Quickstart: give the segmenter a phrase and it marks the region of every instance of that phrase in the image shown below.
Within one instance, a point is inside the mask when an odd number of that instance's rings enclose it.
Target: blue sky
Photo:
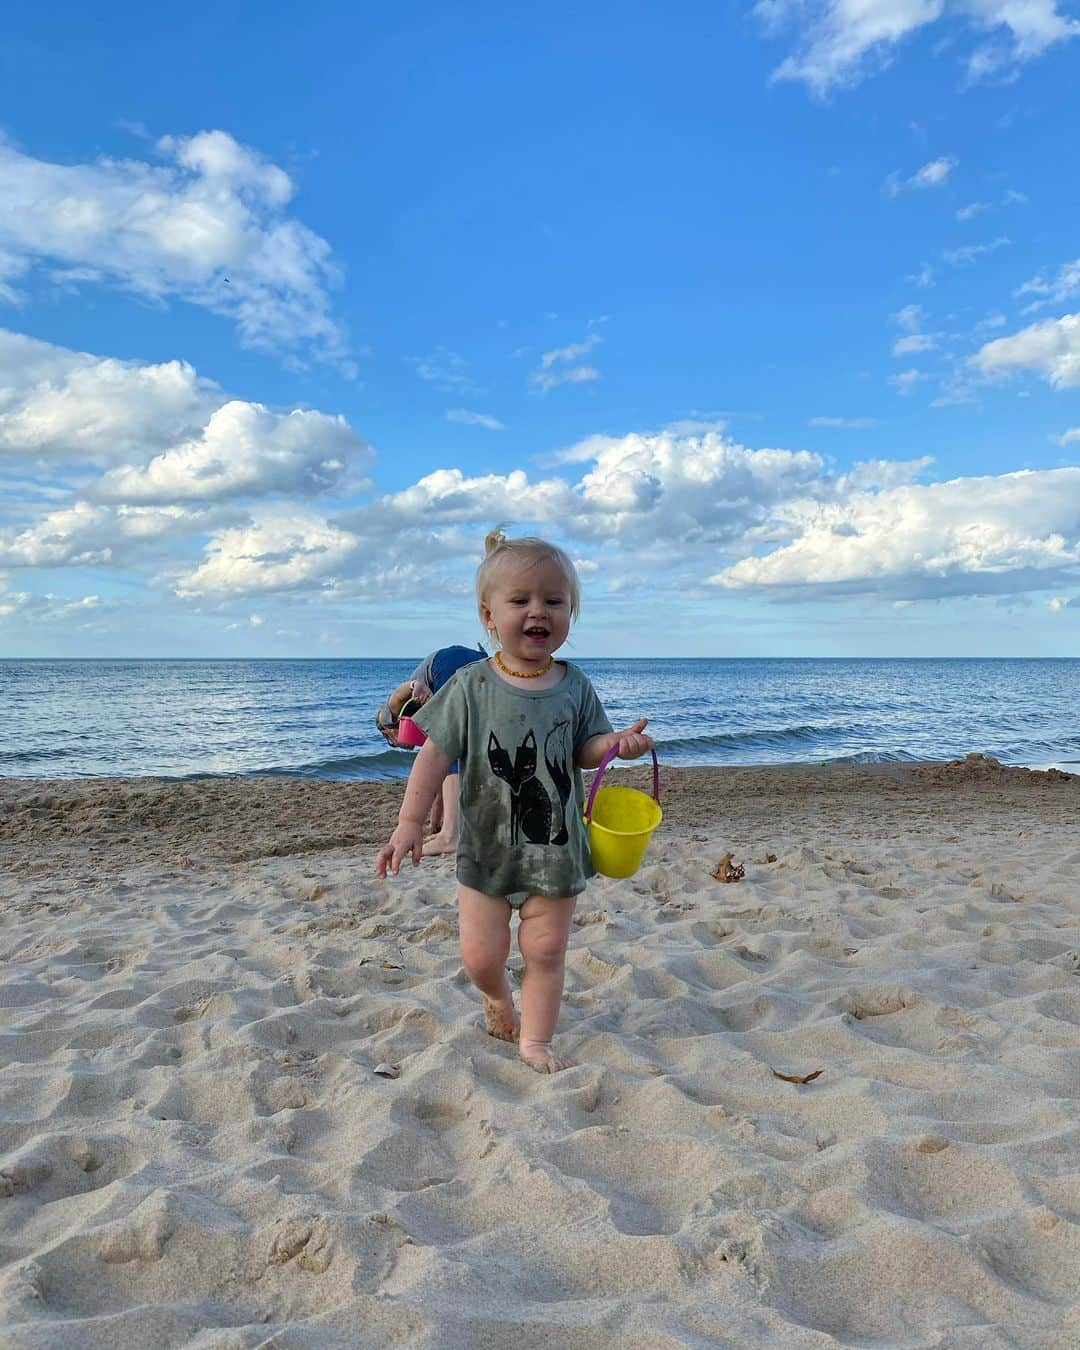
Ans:
[[[1080,117],[1080,9],[1061,0],[873,0],[860,6],[763,0],[756,6],[501,6],[187,6],[176,16],[142,6],[13,6],[0,47],[0,649],[8,655],[408,655],[479,636],[469,586],[484,532],[498,521],[559,539],[581,564],[586,602],[569,650],[579,655],[1080,655],[1080,182],[1070,144]]]

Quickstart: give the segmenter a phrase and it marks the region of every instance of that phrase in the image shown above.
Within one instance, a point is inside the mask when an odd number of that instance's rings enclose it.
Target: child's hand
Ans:
[[[655,747],[655,740],[650,736],[643,734],[644,730],[648,723],[648,719],[641,718],[626,730],[613,734],[613,743],[618,743],[618,759],[633,759],[641,756]]]
[[[396,876],[405,857],[411,854],[414,867],[419,865],[422,857],[423,830],[420,824],[412,822],[401,822],[394,831],[388,843],[379,851],[376,861],[376,873],[381,878],[385,878],[388,870]]]

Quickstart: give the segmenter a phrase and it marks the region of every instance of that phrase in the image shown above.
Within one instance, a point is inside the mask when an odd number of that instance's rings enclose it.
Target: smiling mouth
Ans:
[[[545,640],[549,635],[549,630],[537,627],[531,627],[523,631],[527,638],[538,640]]]

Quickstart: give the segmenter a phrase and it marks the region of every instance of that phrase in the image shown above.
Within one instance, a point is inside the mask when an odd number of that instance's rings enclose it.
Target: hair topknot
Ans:
[[[528,565],[550,560],[556,563],[564,573],[569,591],[571,618],[576,620],[580,607],[580,582],[571,558],[558,546],[534,536],[509,539],[501,523],[486,535],[484,541],[485,556],[476,573],[476,596],[478,609],[483,619],[483,608],[496,571],[505,563],[513,561]]]
[[[508,542],[502,525],[498,525],[485,536],[484,545],[485,557],[495,551],[500,547]]]

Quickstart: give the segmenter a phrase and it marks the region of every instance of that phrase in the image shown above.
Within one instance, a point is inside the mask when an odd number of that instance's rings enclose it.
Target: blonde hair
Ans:
[[[484,537],[485,557],[478,568],[476,576],[476,597],[478,611],[483,622],[483,609],[497,573],[507,563],[529,566],[552,560],[564,574],[569,592],[571,620],[577,620],[580,608],[580,581],[570,557],[561,548],[537,537],[508,538],[503,531],[503,526],[498,526]]]

